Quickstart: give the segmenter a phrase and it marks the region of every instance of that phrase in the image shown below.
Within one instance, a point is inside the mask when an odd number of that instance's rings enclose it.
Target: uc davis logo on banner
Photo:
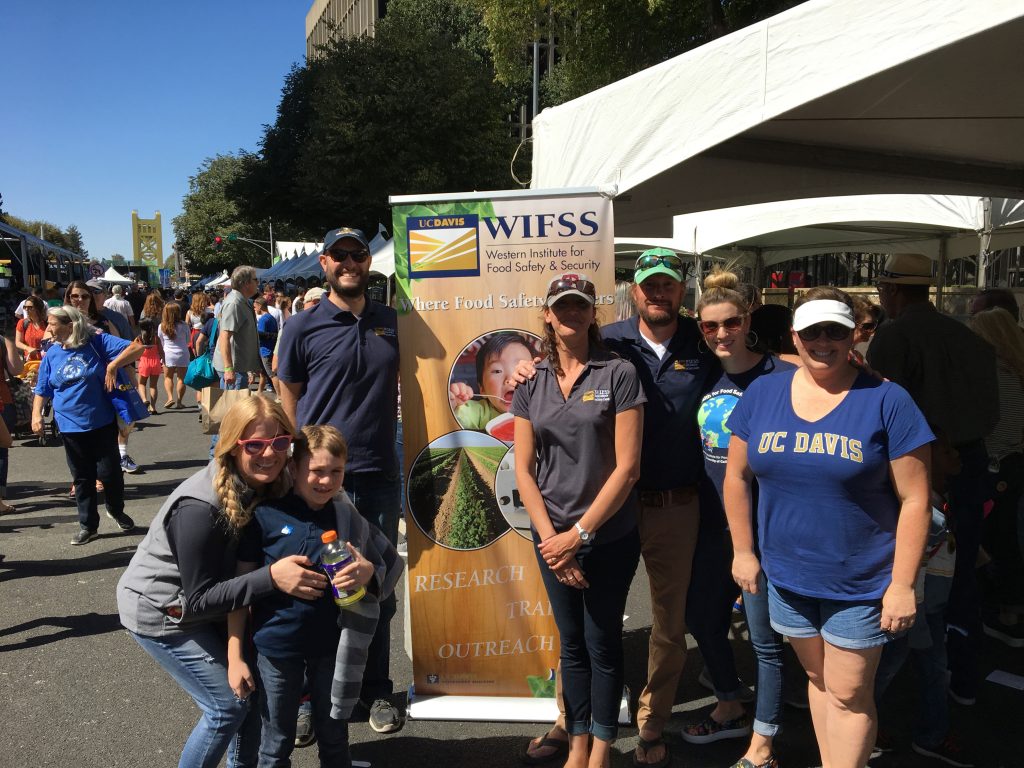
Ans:
[[[409,277],[416,278],[479,276],[480,272],[478,238],[477,234],[478,216],[474,214],[446,215],[407,217],[407,226],[409,245]]]

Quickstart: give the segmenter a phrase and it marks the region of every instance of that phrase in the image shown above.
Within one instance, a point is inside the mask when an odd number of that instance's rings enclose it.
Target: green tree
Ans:
[[[80,231],[76,225],[72,224],[65,230],[65,239],[67,244],[65,247],[74,252],[79,254],[86,259],[89,255],[84,246],[82,235]]]
[[[417,15],[412,8],[397,2],[378,27],[376,38],[340,39],[326,48],[322,57],[292,70],[287,76],[274,125],[267,126],[258,152],[244,157],[244,176],[231,189],[250,220],[272,216],[287,223],[293,231],[319,237],[328,229],[344,222],[374,232],[378,222],[390,222],[388,195],[445,192],[508,187],[511,181],[507,170],[512,151],[506,120],[509,109],[506,91],[496,83],[479,39],[473,43],[470,23],[455,24],[445,31],[441,13]],[[438,9],[448,5],[439,1],[418,3]]]
[[[206,159],[196,174],[189,179],[189,193],[184,197],[182,213],[173,219],[174,240],[178,245],[178,252],[188,259],[190,271],[205,273],[244,264],[265,267],[270,265],[270,257],[257,247],[248,243],[226,241],[230,232],[249,239],[267,239],[265,229],[254,225],[240,213],[239,205],[228,191],[231,184],[239,178],[246,162],[243,157],[227,154]],[[213,238],[219,234],[226,239],[222,250],[216,251]]]
[[[498,79],[509,86],[523,88],[532,81],[532,41],[557,40],[556,64],[549,70],[545,68],[541,85],[543,106],[552,106],[577,97],[797,4],[802,0],[605,0],[599,3],[581,0],[458,0],[482,13]]]
[[[24,219],[9,213],[4,213],[0,218],[9,225],[15,227],[60,247],[87,257],[88,253],[84,247],[82,235],[79,229],[73,223],[65,230],[54,224],[44,220]]]

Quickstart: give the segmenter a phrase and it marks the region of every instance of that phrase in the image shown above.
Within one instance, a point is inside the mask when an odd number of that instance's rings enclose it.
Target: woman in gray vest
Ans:
[[[132,636],[196,702],[203,714],[183,748],[178,768],[215,768],[227,750],[229,768],[248,763],[258,748],[258,739],[235,740],[248,714],[249,702],[236,699],[228,683],[226,659],[226,614],[279,590],[294,597],[310,599],[320,596],[327,583],[325,576],[308,568],[314,564],[303,555],[283,558],[272,565],[235,578],[235,554],[240,532],[249,522],[258,501],[283,495],[290,483],[285,468],[294,430],[280,405],[260,396],[238,401],[224,416],[214,460],[179,486],[161,507],[116,588],[120,620]]]

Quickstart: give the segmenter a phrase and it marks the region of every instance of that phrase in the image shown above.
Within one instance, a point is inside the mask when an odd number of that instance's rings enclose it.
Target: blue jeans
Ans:
[[[611,741],[617,736],[617,721],[624,679],[622,639],[623,616],[629,588],[639,562],[641,540],[635,528],[625,536],[610,542],[585,546],[578,551],[576,559],[590,587],[581,590],[559,582],[537,549],[535,553],[560,636],[562,687],[567,732],[572,735],[592,734],[601,740]]]
[[[363,518],[380,529],[392,544],[397,543],[399,521],[401,509],[401,481],[397,471],[393,473],[381,472],[346,473],[344,487]],[[393,593],[380,602],[380,616],[369,648],[360,697],[363,702],[371,702],[376,699],[389,697],[393,692],[393,682],[390,678],[390,623],[396,611],[396,597]]]
[[[216,768],[227,751],[227,768],[239,768],[256,765],[256,752],[259,742],[258,717],[249,717],[251,697],[246,701],[239,700],[228,685],[226,658],[226,637],[213,626],[202,626],[186,633],[163,637],[151,637],[128,632],[139,644],[192,698],[201,711],[202,716],[184,745],[178,768]]]
[[[0,502],[6,497],[6,489],[8,481],[9,465],[9,448],[0,448]],[[16,410],[14,404],[7,404],[2,407],[2,417],[9,433],[13,435],[16,425]]]
[[[702,517],[695,551],[686,607],[686,622],[697,643],[713,685],[716,698],[722,701],[738,700],[740,695],[740,686],[733,653],[728,636],[732,618],[733,605],[740,592],[731,575],[732,548],[728,533],[721,526],[721,522],[710,515],[706,515],[702,505]]]
[[[743,591],[743,603],[750,639],[757,661],[756,707],[753,728],[756,733],[768,737],[775,737],[780,727],[783,697],[783,637],[773,630],[770,623],[767,580],[763,571],[759,575],[757,595]]]
[[[294,748],[298,710],[305,678],[308,673],[314,728],[318,743],[320,764],[326,768],[351,768],[347,722],[330,718],[331,701],[330,696],[335,660],[334,656],[317,657],[269,658],[261,654],[258,658],[259,679],[263,689],[261,708],[263,732],[259,752],[259,768],[287,768],[291,765],[290,756]]]
[[[219,385],[222,390],[239,390],[247,388],[249,384],[249,373],[236,373],[234,382],[230,387],[226,383],[223,374],[220,375]],[[215,448],[219,441],[219,432],[211,436],[209,451],[209,458],[213,460]]]

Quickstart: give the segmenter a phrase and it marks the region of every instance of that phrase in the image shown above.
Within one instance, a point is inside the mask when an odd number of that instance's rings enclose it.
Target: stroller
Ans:
[[[39,360],[30,360],[25,362],[23,371],[16,378],[21,381],[20,385],[12,388],[12,394],[17,415],[17,422],[15,426],[14,435],[20,438],[27,438],[32,436],[31,423],[33,396],[33,392],[39,365]],[[40,445],[58,445],[62,442],[58,426],[53,414],[52,403],[48,401],[43,407],[43,432],[40,438]]]

